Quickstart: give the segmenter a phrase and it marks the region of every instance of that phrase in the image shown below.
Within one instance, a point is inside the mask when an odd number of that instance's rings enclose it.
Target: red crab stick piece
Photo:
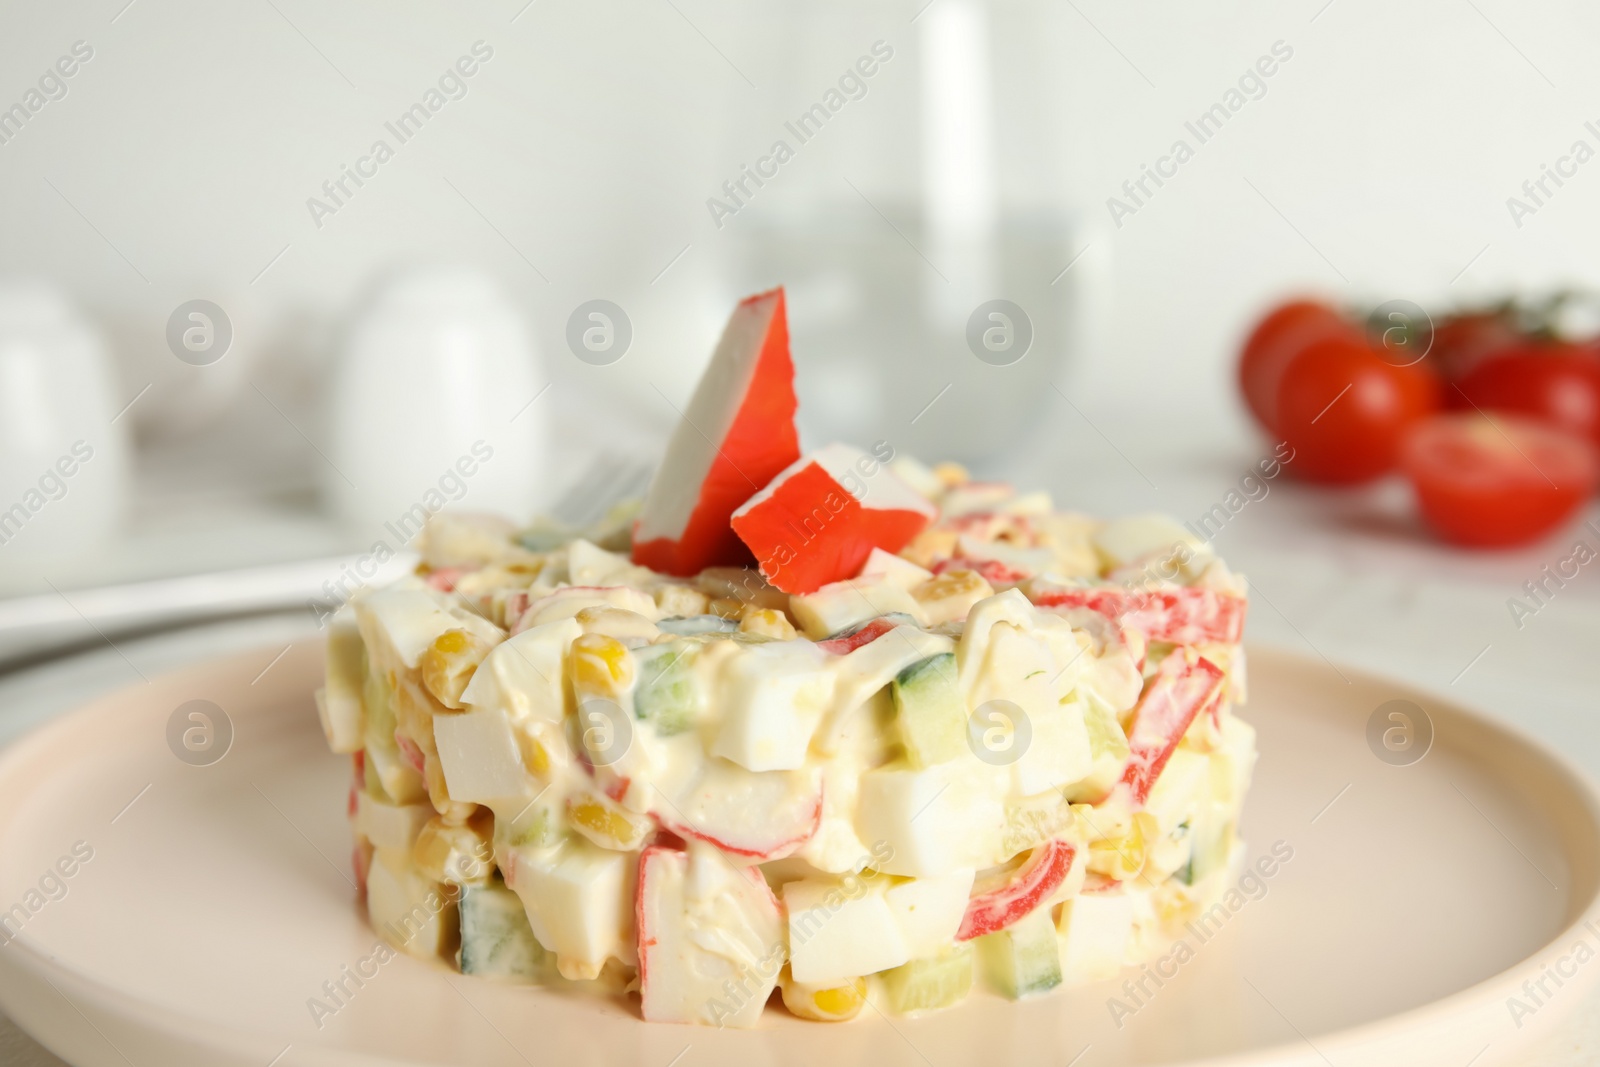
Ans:
[[[655,474],[634,532],[633,562],[663,573],[690,577],[710,565],[747,563],[750,556],[728,523],[735,509],[801,456],[793,418],[797,407],[782,288],[746,298],[736,308]]]
[[[755,555],[764,578],[778,589],[793,594],[811,593],[823,586],[858,574],[874,548],[896,553],[929,524],[936,512],[934,505],[887,469],[879,460],[849,445],[833,444],[794,462],[732,514],[732,527]]]
[[[817,642],[819,648],[836,655],[845,655],[882,637],[904,622],[911,621],[907,615],[894,618],[881,616],[835,637]]]
[[[1170,653],[1146,684],[1133,714],[1134,720],[1129,736],[1130,757],[1119,783],[1127,789],[1134,806],[1142,805],[1177,745],[1198,713],[1219,698],[1224,680],[1223,670],[1203,657],[1190,658],[1183,649]]]
[[[957,557],[940,561],[934,565],[933,571],[937,576],[959,570],[967,570],[975,572],[993,585],[999,586],[1019,584],[1031,576],[1030,572],[1018,569],[998,560],[977,560]]]
[[[1115,586],[1095,587],[1056,587],[1036,592],[1032,599],[1036,606],[1047,608],[1087,608],[1142,634],[1149,640],[1184,645],[1208,643],[1237,643],[1242,639],[1247,602],[1239,596],[1198,587],[1150,590],[1131,589]]]
[[[1053,838],[1036,848],[1025,863],[1005,885],[971,897],[956,937],[956,941],[965,941],[1006,928],[1030,914],[1064,883],[1071,869],[1075,851],[1072,844]]]
[[[745,1027],[756,1025],[782,968],[785,941],[782,908],[756,867],[734,868],[717,858],[690,855],[676,849],[653,845],[641,853],[636,884],[635,910],[641,1013],[646,1021]],[[704,929],[708,916],[717,926],[708,932]]]

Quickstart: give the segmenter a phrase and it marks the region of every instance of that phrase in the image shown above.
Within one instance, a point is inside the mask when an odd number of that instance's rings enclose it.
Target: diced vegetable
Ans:
[[[938,1010],[959,1003],[971,990],[974,974],[974,949],[970,943],[959,943],[951,946],[939,955],[912,960],[881,975],[891,1011],[901,1014]]]
[[[1190,850],[1189,858],[1175,874],[1186,885],[1194,885],[1226,865],[1234,833],[1234,827],[1231,817],[1232,808],[1215,802],[1206,805],[1189,832]]]
[[[985,972],[998,991],[1014,1000],[1046,992],[1063,983],[1063,972],[1056,928],[1047,910],[1038,910],[1005,929],[978,938],[978,950]]]
[[[492,649],[505,637],[497,631],[491,635],[464,628],[445,630],[420,657],[418,668],[424,684],[430,693],[446,707],[459,709],[462,705],[461,697],[473,674]]]
[[[1089,775],[1064,789],[1064,794],[1074,802],[1097,802],[1106,796],[1120,778],[1130,756],[1128,741],[1113,709],[1093,693],[1087,693],[1077,700],[1089,738],[1092,768]]]
[[[547,966],[547,954],[534,935],[521,899],[497,880],[484,885],[463,887],[458,901],[461,943],[456,962],[462,973],[518,982],[537,982],[543,977]]]
[[[699,717],[704,707],[704,699],[696,680],[693,667],[699,649],[691,642],[671,641],[635,650],[638,684],[634,694],[634,713],[637,718],[650,724],[658,735],[668,737],[690,729]]]
[[[490,836],[492,829],[488,811],[481,810],[465,825],[446,824],[440,817],[433,817],[421,830],[412,846],[412,861],[417,870],[435,881],[457,885],[485,884],[493,873],[493,857]]]
[[[924,659],[902,670],[891,685],[900,738],[910,765],[921,768],[957,758],[967,752],[967,715],[964,697],[959,687],[955,654],[945,653]]]
[[[408,669],[416,668],[423,653],[447,630],[460,628],[463,623],[443,607],[439,595],[418,585],[401,584],[353,600],[353,606],[359,629],[369,657],[398,663]]]
[[[814,1021],[832,1022],[849,1020],[857,1015],[866,1002],[867,984],[862,976],[843,983],[828,985],[798,983],[786,971],[779,979],[784,1006],[798,1017]]]
[[[572,617],[525,629],[498,645],[476,670],[461,697],[463,703],[474,709],[501,711],[514,720],[530,718],[551,722],[560,722],[564,713],[564,656],[566,648],[581,632],[581,627]]]
[[[672,617],[661,620],[657,625],[662,632],[681,636],[694,636],[732,633],[738,631],[739,625],[736,620],[712,614]]]
[[[632,686],[636,675],[633,659],[625,645],[616,639],[602,634],[585,633],[575,638],[569,647],[570,678],[579,701],[589,697],[613,699],[624,697]]]
[[[1089,845],[1088,869],[1115,881],[1127,881],[1138,877],[1143,870],[1153,848],[1161,836],[1156,820],[1147,813],[1141,812],[1132,816],[1126,833],[1101,839]]]
[[[1071,803],[1062,791],[1051,791],[1010,801],[1006,804],[1006,824],[1002,850],[1005,855],[1011,856],[1036,847],[1053,838],[1066,836],[1075,826],[1076,820]]]
[[[607,959],[615,958],[626,963],[635,962],[633,909],[635,866],[633,855],[599,847],[576,835],[543,849],[521,847],[507,850],[501,858],[506,883],[522,899],[535,935],[543,946],[555,952],[561,976],[574,980],[596,978]]]
[[[775,641],[791,641],[797,637],[797,631],[786,614],[777,609],[746,604],[740,611],[739,633],[747,635],[768,638]]]
[[[628,811],[605,795],[591,790],[587,790],[571,798],[568,804],[568,820],[574,829],[592,842],[604,848],[628,852],[637,851],[654,828],[648,818]]]
[[[554,844],[563,833],[558,805],[546,797],[540,797],[525,803],[505,805],[502,813],[497,813],[494,826],[494,840],[497,851],[522,846],[539,848]]]
[[[1156,821],[1158,835],[1163,836],[1171,832],[1181,823],[1192,822],[1209,795],[1211,784],[1210,758],[1204,754],[1180,747],[1175,749],[1146,799],[1145,809]]]

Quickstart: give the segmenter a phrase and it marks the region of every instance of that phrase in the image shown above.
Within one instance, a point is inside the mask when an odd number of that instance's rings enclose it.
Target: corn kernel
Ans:
[[[943,462],[936,465],[933,469],[934,476],[947,488],[955,488],[965,484],[971,478],[965,466],[952,462]]]
[[[493,648],[493,643],[461,629],[453,629],[441,634],[419,659],[418,669],[425,687],[444,706],[454,709],[461,708],[460,697],[478,666]]]
[[[758,608],[747,605],[741,614],[740,632],[758,634],[780,640],[790,640],[796,638],[796,630],[790,621],[782,612],[769,608]]]
[[[437,815],[423,827],[412,847],[412,859],[418,870],[434,881],[456,884],[478,884],[487,880],[493,871],[492,818],[472,817],[465,825],[452,825]]]
[[[582,693],[614,697],[623,694],[632,682],[633,666],[627,648],[615,638],[601,634],[582,634],[573,641],[571,648],[571,660],[574,684]]]
[[[783,1002],[790,1012],[801,1018],[813,1021],[846,1021],[856,1016],[865,1003],[867,990],[866,978],[856,977],[842,986],[819,987],[795,982],[785,967],[780,979]]]
[[[594,843],[602,847],[623,851],[631,851],[639,847],[650,829],[648,821],[634,816],[593,796],[573,799],[569,806],[568,816],[573,828]]]
[[[444,653],[458,653],[466,651],[468,647],[467,634],[462,630],[450,630],[439,636],[434,643],[434,650]]]
[[[1088,864],[1088,869],[1118,881],[1125,881],[1137,877],[1144,868],[1151,847],[1157,839],[1159,831],[1154,817],[1143,811],[1133,816],[1131,826],[1126,835],[1091,843]]]

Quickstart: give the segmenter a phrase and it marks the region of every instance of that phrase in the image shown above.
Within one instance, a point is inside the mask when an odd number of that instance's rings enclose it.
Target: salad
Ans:
[[[741,303],[643,505],[582,533],[441,512],[423,531],[417,575],[358,597],[333,625],[319,710],[331,748],[351,755],[355,866],[370,922],[395,948],[491,979],[583,987],[637,1000],[646,1021],[753,1027],[774,997],[801,1019],[842,1022],[871,1003],[893,1014],[949,1008],[980,984],[1015,999],[1105,978],[1162,952],[1221,895],[1242,852],[1236,828],[1255,755],[1254,731],[1233,713],[1244,698],[1244,582],[1178,524],[1152,515],[1105,522],[1054,510],[1048,498],[897,456],[885,441],[866,451],[839,444],[801,456],[793,432],[771,432],[775,412],[792,426],[794,404],[781,289]]]

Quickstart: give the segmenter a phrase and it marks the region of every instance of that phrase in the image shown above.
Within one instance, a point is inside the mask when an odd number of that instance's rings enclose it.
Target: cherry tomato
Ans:
[[[1310,344],[1330,336],[1359,336],[1359,327],[1345,318],[1337,309],[1317,300],[1299,299],[1282,304],[1269,313],[1254,329],[1242,348],[1238,369],[1240,387],[1250,411],[1264,429],[1274,433],[1279,380],[1289,362]]]
[[[1412,484],[1425,520],[1446,541],[1470,547],[1499,547],[1525,543],[1551,531],[1572,515],[1593,490],[1600,470],[1593,447],[1585,440],[1568,432],[1514,416],[1451,413],[1426,420],[1409,434],[1402,451],[1402,465]]]
[[[1500,352],[1481,361],[1456,383],[1452,406],[1463,406],[1463,402],[1486,411],[1519,414],[1568,430],[1600,446],[1600,357],[1591,349],[1574,345],[1526,343]]]
[[[1434,374],[1417,366],[1396,367],[1382,359],[1365,340],[1331,337],[1312,344],[1292,360],[1282,374],[1276,403],[1278,430],[1295,452],[1286,469],[1307,481],[1335,484],[1354,484],[1371,480],[1395,468],[1405,433],[1415,422],[1436,410],[1440,402]]]
[[[1521,343],[1523,339],[1509,315],[1498,312],[1474,312],[1451,317],[1440,322],[1434,330],[1432,343],[1427,358],[1447,380],[1457,380],[1466,373],[1480,360],[1505,348]]]

